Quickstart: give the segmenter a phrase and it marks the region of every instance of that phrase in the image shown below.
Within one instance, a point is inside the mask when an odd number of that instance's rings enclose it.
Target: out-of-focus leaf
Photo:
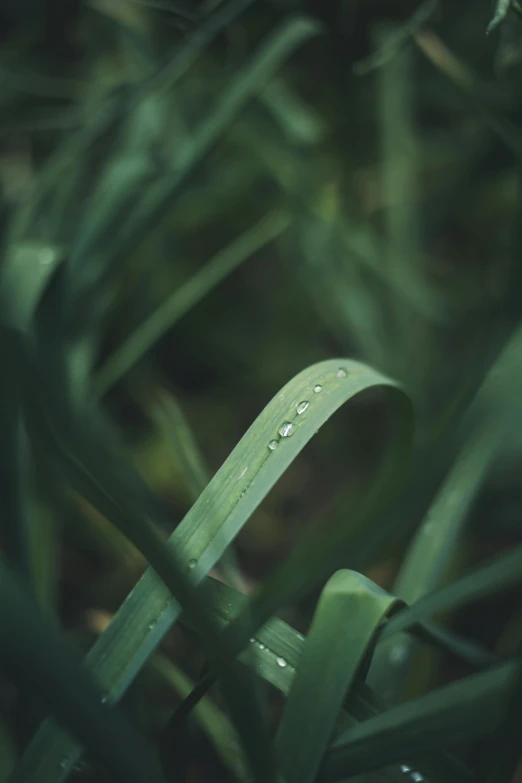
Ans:
[[[184,315],[232,271],[259,249],[279,236],[289,224],[289,218],[277,211],[266,216],[250,230],[237,238],[227,247],[222,250],[186,283],[176,291],[143,323],[133,332],[107,361],[97,374],[94,384],[94,392],[98,397],[106,392],[151,349],[158,340]]]
[[[3,637],[0,655],[4,665],[18,684],[30,690],[56,717],[68,731],[72,731],[92,755],[108,767],[116,777],[140,783],[144,780],[159,781],[155,760],[137,733],[134,732],[117,709],[109,711],[102,701],[102,691],[82,668],[73,649],[52,625],[44,622],[37,609],[7,565],[0,561],[0,615]],[[24,779],[17,766],[11,779],[13,783]],[[64,760],[58,759],[58,767]],[[64,770],[69,768],[65,760]]]

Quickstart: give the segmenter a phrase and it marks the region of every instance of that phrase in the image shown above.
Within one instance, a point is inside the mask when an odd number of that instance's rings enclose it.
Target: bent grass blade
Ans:
[[[179,558],[190,564],[193,583],[201,583],[269,491],[319,428],[345,403],[368,389],[381,389],[391,397],[395,405],[397,436],[402,448],[408,450],[411,433],[411,408],[405,395],[394,382],[360,363],[348,360],[328,360],[304,370],[287,384],[258,417],[170,538],[170,544]],[[180,607],[152,569],[148,569],[87,655],[86,664],[115,701],[120,698],[181,612]],[[25,753],[20,765],[26,783],[36,783],[42,779],[59,782],[67,778],[57,764],[62,758],[77,759],[81,753],[78,744],[53,721],[49,720],[42,725]],[[305,413],[298,415],[295,407],[304,400],[311,402]],[[290,436],[283,437],[279,432],[285,423],[293,424]],[[396,452],[390,453],[390,462],[396,467]],[[272,441],[278,441],[277,449],[268,448]],[[321,393],[313,392],[320,385]],[[243,646],[248,646],[248,636]]]

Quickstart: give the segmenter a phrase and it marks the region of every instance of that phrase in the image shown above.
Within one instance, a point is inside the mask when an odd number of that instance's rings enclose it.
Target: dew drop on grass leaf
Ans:
[[[293,433],[295,429],[295,424],[286,421],[280,426],[278,431],[281,437],[290,437]]]
[[[416,772],[412,772],[411,777],[413,783],[421,783],[424,779],[422,775],[420,773]]]
[[[316,394],[321,392],[323,388],[322,385],[318,384],[316,384],[313,390]]]
[[[347,372],[345,368],[339,368],[336,374],[338,378],[346,378],[348,373]]]
[[[273,451],[278,447],[279,443],[279,441],[274,439],[269,442],[268,447],[271,451]]]
[[[265,648],[265,646],[262,642],[261,644],[260,642],[259,647],[260,650],[264,650]]]
[[[277,658],[276,656],[276,661],[279,667],[284,668],[287,666],[287,662],[285,658],[278,656]]]
[[[408,766],[403,764],[400,767],[401,772],[406,773],[404,774],[411,772],[411,768]]]
[[[196,566],[197,562],[197,560],[193,558],[194,559],[190,559],[188,564],[190,569],[192,569]]]
[[[255,643],[256,639],[253,637],[252,637],[249,639],[250,643]]]
[[[299,402],[296,409],[298,414],[299,415],[303,414],[307,409],[309,406],[309,402],[307,401],[303,401]]]

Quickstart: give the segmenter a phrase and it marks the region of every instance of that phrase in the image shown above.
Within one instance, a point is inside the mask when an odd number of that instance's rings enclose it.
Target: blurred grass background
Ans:
[[[403,382],[414,400],[417,422],[415,457],[410,530],[420,521],[462,440],[463,413],[489,366],[520,318],[520,198],[522,21],[513,10],[489,38],[484,35],[493,10],[487,0],[451,2],[258,0],[246,6],[176,79],[169,91],[146,86],[221,2],[177,0],[26,0],[3,3],[0,13],[0,224],[7,246],[53,267],[87,231],[85,215],[110,218],[104,240],[109,259],[118,230],[130,236],[122,258],[110,270],[98,308],[102,326],[93,387],[118,425],[125,447],[153,489],[161,495],[173,528],[270,398],[301,368],[335,355],[357,358]],[[39,601],[87,650],[144,570],[144,558],[83,499],[57,493],[41,473],[33,478],[34,526],[32,570]],[[306,530],[328,524],[340,490],[348,509],[369,474],[385,423],[361,402],[350,415],[342,414],[300,455],[238,537],[231,560],[214,573],[250,593],[289,553]],[[191,168],[178,195],[141,232],[138,202],[165,172],[182,170],[199,127],[238,69],[279,21],[301,12],[322,22],[322,31],[295,51]],[[520,447],[515,436],[512,451],[487,478],[472,508],[464,538],[447,572],[476,563],[521,541]],[[454,628],[504,657],[517,650],[522,636],[519,590],[507,598],[484,600],[451,621]],[[181,680],[167,688],[159,664],[142,674],[125,699],[153,736],[185,690]],[[39,719],[20,707],[20,695],[5,680],[0,691],[0,709],[6,720],[4,770],[26,743]],[[162,654],[194,680],[204,663],[188,634],[176,626],[162,645]],[[190,768],[191,781],[229,779],[221,760],[199,734],[201,748]],[[391,588],[408,542],[403,537],[365,573],[382,587]],[[428,668],[424,659],[412,691],[449,681],[461,672],[448,660]],[[283,614],[299,631],[307,630],[317,595]],[[139,329],[141,347],[128,367],[114,369],[116,352]],[[273,211],[285,217],[280,224],[265,220],[254,235],[252,227]],[[86,764],[75,773],[80,780],[100,779]],[[188,439],[197,464],[187,464],[182,438]],[[131,98],[142,84],[142,99],[136,106]]]

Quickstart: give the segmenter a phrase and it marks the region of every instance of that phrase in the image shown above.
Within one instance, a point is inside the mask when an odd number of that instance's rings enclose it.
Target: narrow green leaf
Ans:
[[[151,415],[170,442],[181,465],[191,497],[191,501],[195,502],[210,481],[210,473],[195,438],[181,409],[174,396],[162,391],[155,399],[151,407]],[[225,580],[233,587],[241,592],[245,592],[244,584],[232,545],[225,552],[219,562],[218,566]]]
[[[313,783],[330,739],[346,694],[351,689],[376,637],[377,628],[385,616],[392,610],[397,600],[356,572],[343,570],[335,573],[327,583],[321,594],[299,666],[284,709],[276,740],[276,745],[281,771],[286,783]]]
[[[505,591],[510,587],[519,584],[522,580],[522,546],[517,546],[505,554],[491,560],[487,564],[472,570],[451,584],[420,600],[408,608],[404,609],[385,626],[382,633],[383,639],[394,633],[413,628],[416,624],[436,615],[456,610],[480,600]]]

